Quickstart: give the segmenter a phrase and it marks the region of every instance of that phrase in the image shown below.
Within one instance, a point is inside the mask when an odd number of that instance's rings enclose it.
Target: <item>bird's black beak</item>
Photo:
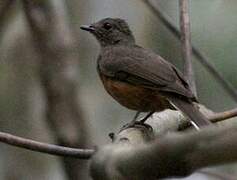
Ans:
[[[80,29],[90,32],[94,32],[95,30],[95,28],[94,27],[90,25],[91,26],[85,25],[83,25],[79,27],[82,28]]]

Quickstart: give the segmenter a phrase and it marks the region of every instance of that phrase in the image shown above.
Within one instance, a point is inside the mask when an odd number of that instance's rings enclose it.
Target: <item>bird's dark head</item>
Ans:
[[[99,21],[88,26],[83,25],[81,28],[83,30],[88,31],[94,35],[101,45],[101,46],[118,45],[125,45],[134,44],[135,42],[134,37],[128,25],[123,19],[115,18],[106,18]]]

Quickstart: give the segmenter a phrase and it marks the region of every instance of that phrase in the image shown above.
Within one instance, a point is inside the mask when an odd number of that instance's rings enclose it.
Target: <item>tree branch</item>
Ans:
[[[77,158],[88,159],[91,157],[95,150],[89,149],[83,149],[71,148],[60,146],[44,143],[39,142],[23,138],[6,133],[0,132],[0,142],[34,151],[55,155],[64,156],[68,156]],[[159,136],[165,134],[170,131],[176,131],[184,124],[189,121],[178,111],[170,110],[166,110],[159,113],[155,113],[152,117],[147,120],[147,123],[153,128],[153,132],[155,136]],[[201,111],[209,117],[208,119],[213,122],[218,122],[221,120],[231,118],[237,116],[237,108],[227,111],[219,113],[213,113],[209,111],[203,107],[201,107]],[[122,132],[120,132],[116,139],[122,139],[124,133],[126,134],[126,130]],[[133,143],[139,141],[141,141],[140,136],[136,135],[137,140],[133,139]],[[150,135],[146,137],[151,137]]]
[[[44,143],[39,142],[23,138],[6,133],[0,132],[0,141],[4,143],[22,148],[34,151],[60,156],[77,158],[82,159],[87,159],[91,158],[91,157],[95,151],[91,149],[82,149],[72,148],[55,145]]]
[[[172,133],[164,135],[164,133],[173,129],[177,130],[183,118],[178,112],[168,110],[161,113],[157,113],[154,118],[148,121],[154,130],[154,132],[144,127],[129,128],[122,131],[116,136],[115,143],[100,149],[93,159],[91,169],[92,174],[94,179],[112,179],[121,180],[126,178],[135,179],[160,178],[174,176],[185,176],[200,168],[216,164],[233,162],[237,160],[237,146],[234,142],[237,137],[237,128],[235,124],[233,127],[217,128],[208,127],[198,132]],[[18,137],[5,133],[0,133],[0,141],[12,145],[35,151],[61,156],[65,156],[83,159],[88,159],[93,155],[95,151],[91,149],[84,149],[70,148],[43,143],[38,142]],[[37,13],[35,14],[27,14],[33,31],[39,35],[36,39],[41,52],[45,52],[47,60],[51,59],[53,62],[48,67],[49,69],[53,67],[56,59],[61,57],[50,50],[58,43],[40,44],[47,40],[47,23],[40,24],[45,17],[52,21],[51,16],[43,15],[41,11],[42,6],[37,6],[33,11],[30,7],[26,13]],[[211,120],[217,122],[226,118],[232,117],[237,115],[237,109],[215,114],[210,116]],[[54,80],[46,77],[51,71],[41,69],[45,74],[44,78],[46,84]],[[50,95],[55,95],[52,89],[57,88],[54,84],[50,84],[48,91],[52,91]],[[57,50],[62,50],[65,46],[60,43],[60,47],[56,47]],[[56,95],[60,96],[62,92],[59,90]],[[160,123],[163,123],[164,129],[160,128]],[[50,97],[52,101],[55,101],[54,97]],[[62,34],[55,33],[61,37]],[[66,59],[62,58],[60,63]],[[67,120],[63,116],[61,119]],[[155,135],[158,139],[154,140]],[[166,121],[160,121],[161,118]],[[46,64],[45,60],[42,64]],[[49,113],[48,116],[52,118]],[[162,134],[164,136],[157,136]],[[68,64],[62,64],[63,66]],[[59,117],[57,113],[53,111]]]
[[[237,137],[237,125],[233,123],[232,127],[209,127],[197,132],[190,131],[183,133],[169,133],[165,135],[159,136],[156,140],[152,140],[151,132],[149,129],[141,128],[131,128],[124,131],[120,132],[114,144],[105,147],[99,150],[93,157],[91,165],[91,173],[94,180],[101,179],[110,180],[114,179],[119,180],[134,179],[138,180],[147,179],[153,180],[161,178],[176,177],[184,177],[189,175],[196,170],[204,167],[218,165],[226,163],[237,162],[237,144],[234,143]]]
[[[237,161],[237,146],[229,146],[237,137],[237,125],[233,123],[232,127],[217,128],[215,127],[208,127],[198,133],[194,132],[178,133],[167,134],[167,132],[177,132],[182,124],[187,123],[187,120],[179,111],[169,110],[154,114],[154,115],[146,121],[152,127],[153,131],[142,126],[137,126],[133,128],[124,129],[116,135],[113,144],[102,148],[99,151],[92,162],[91,171],[95,179],[105,179],[109,177],[101,177],[101,173],[105,175],[104,171],[113,173],[111,179],[121,180],[114,175],[117,174],[127,175],[126,168],[128,165],[123,166],[125,161],[140,172],[129,172],[129,174],[138,175],[142,178],[145,174],[141,175],[141,168],[155,168],[150,170],[148,175],[154,175],[155,171],[160,173],[158,177],[181,176],[185,176],[190,173],[199,168],[222,163]],[[88,159],[94,156],[95,150],[89,149],[84,149],[70,148],[43,143],[22,138],[5,133],[0,133],[0,141],[5,143],[11,145],[39,152],[68,157],[83,159]],[[215,114],[201,106],[201,111],[208,116],[210,120],[217,121],[216,119],[218,119],[237,116],[237,109]],[[207,151],[214,154],[209,154],[202,157],[204,153],[210,148],[212,149]],[[224,157],[220,157],[222,153],[226,153]],[[210,162],[204,158],[211,158]],[[148,141],[152,144],[147,145]],[[157,140],[153,141],[155,136]],[[149,167],[143,167],[149,164]],[[150,163],[142,163],[146,161]],[[171,163],[172,167],[168,167]],[[155,157],[157,161],[153,160]],[[105,168],[111,168],[109,170]]]
[[[191,37],[190,27],[189,8],[189,4],[188,0],[179,0],[180,16],[180,24],[181,36],[182,52],[184,60],[184,75],[187,80],[189,84],[191,89],[195,96],[197,96],[197,92],[196,88],[195,79],[192,61],[192,56]]]
[[[228,93],[237,103],[237,92],[233,85],[227,81],[225,79],[215,68],[210,62],[206,56],[196,47],[193,44],[192,47],[192,51],[195,57],[197,57],[197,59],[213,76]],[[181,38],[180,32],[179,32],[178,28],[174,25],[169,17],[165,13],[161,11],[159,7],[149,0],[143,0],[143,1],[148,7],[160,20],[167,28],[169,30],[179,39]]]
[[[237,108],[234,109],[222,112],[216,113],[210,116],[209,118],[211,122],[218,122],[229,119],[230,118],[236,117],[237,115]]]
[[[201,105],[200,110],[209,118],[207,119],[213,123],[215,123],[227,120],[234,117],[237,117],[237,108],[236,108],[222,112],[215,113],[211,111],[210,111],[203,106],[202,107]],[[179,130],[183,130],[188,128],[193,125],[185,118],[181,120],[179,126]]]

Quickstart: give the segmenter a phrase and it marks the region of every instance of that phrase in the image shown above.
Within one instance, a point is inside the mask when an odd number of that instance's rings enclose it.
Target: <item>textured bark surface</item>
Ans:
[[[200,168],[234,162],[237,160],[237,145],[233,144],[233,143],[237,137],[237,126],[233,123],[232,125],[220,127],[216,126],[207,127],[199,131],[177,132],[181,124],[183,124],[186,120],[179,112],[168,110],[157,114],[147,122],[153,129],[141,126],[139,126],[123,130],[115,136],[114,143],[100,149],[93,157],[91,165],[91,173],[94,180],[101,179],[111,180],[114,179],[122,180],[133,179],[137,180],[176,177],[185,177],[191,174]]]

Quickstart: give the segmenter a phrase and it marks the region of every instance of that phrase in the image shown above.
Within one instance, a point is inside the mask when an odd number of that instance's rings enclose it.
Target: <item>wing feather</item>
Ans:
[[[161,57],[151,51],[144,49],[140,47],[128,47],[118,46],[111,49],[106,49],[102,52],[101,57],[98,62],[100,70],[106,75],[135,85],[139,85],[143,86],[147,88],[156,89],[160,91],[175,93],[189,98],[195,98],[191,91],[186,81],[183,77],[181,72],[180,72],[170,63],[166,61]]]

